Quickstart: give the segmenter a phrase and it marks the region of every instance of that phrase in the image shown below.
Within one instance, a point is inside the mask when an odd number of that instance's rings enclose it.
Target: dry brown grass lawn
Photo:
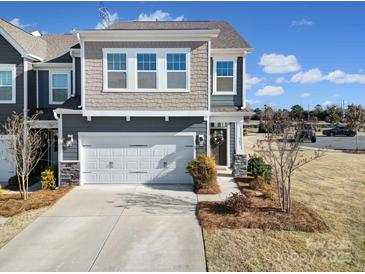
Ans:
[[[296,173],[293,194],[295,200],[302,202],[320,215],[329,227],[329,232],[315,233],[284,231],[265,231],[258,229],[214,229],[204,230],[207,261],[209,271],[365,271],[365,156],[338,152],[327,152],[326,156],[305,166]]]
[[[13,216],[26,211],[37,209],[53,205],[56,201],[66,194],[73,186],[70,185],[66,187],[55,190],[42,190],[30,193],[28,199],[24,200],[21,198],[19,193],[13,194],[5,194],[0,197],[0,216],[9,217]]]

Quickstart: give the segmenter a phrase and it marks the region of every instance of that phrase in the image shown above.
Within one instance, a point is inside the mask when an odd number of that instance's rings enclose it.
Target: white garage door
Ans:
[[[9,178],[15,175],[15,169],[13,165],[9,160],[9,148],[8,143],[6,139],[10,137],[6,136],[1,136],[0,134],[0,184],[1,182],[3,186],[6,184]]]
[[[190,175],[186,171],[186,164],[194,158],[194,142],[193,136],[181,136],[131,135],[87,136],[81,137],[82,149],[81,155],[82,167],[82,183],[89,184],[109,184],[132,183],[182,184],[192,183]]]

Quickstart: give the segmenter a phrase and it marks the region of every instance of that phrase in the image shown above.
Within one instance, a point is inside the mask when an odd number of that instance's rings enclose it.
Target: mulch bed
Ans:
[[[292,203],[292,209],[290,214],[281,212],[278,202],[273,183],[271,184],[272,190],[275,193],[273,199],[256,196],[257,190],[250,189],[250,183],[246,182],[237,182],[241,191],[247,198],[250,205],[247,210],[239,214],[232,213],[222,202],[199,202],[197,206],[197,216],[201,225],[205,228],[223,228],[234,229],[245,228],[269,230],[284,230],[310,232],[320,232],[327,231],[328,227],[318,214],[301,203],[294,201]]]
[[[19,193],[13,194],[3,194],[0,198],[0,216],[10,217],[29,210],[37,209],[53,205],[54,203],[72,189],[74,186],[70,185],[56,190],[40,190],[35,192],[29,193],[29,196],[27,200],[22,199]]]
[[[217,194],[221,193],[221,190],[218,184],[218,183],[214,184],[213,184],[207,188],[201,189],[196,189],[194,190],[196,194]]]

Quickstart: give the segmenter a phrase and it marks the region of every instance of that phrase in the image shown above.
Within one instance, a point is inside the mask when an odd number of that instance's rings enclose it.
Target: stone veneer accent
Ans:
[[[234,177],[243,177],[247,175],[247,155],[241,155],[235,154],[234,157],[233,168],[232,172]]]
[[[59,169],[60,175],[60,187],[66,186],[67,185],[71,183],[75,184],[79,184],[80,180],[80,163],[78,162],[61,162],[60,165]]]
[[[90,110],[156,110],[208,110],[208,42],[204,41],[178,42],[103,42],[94,41],[96,42],[85,42],[85,109]],[[190,92],[102,92],[103,86],[103,48],[190,48]]]

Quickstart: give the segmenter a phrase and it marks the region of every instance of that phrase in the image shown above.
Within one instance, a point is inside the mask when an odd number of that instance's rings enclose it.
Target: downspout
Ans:
[[[242,63],[242,96],[242,109],[245,109],[246,107],[246,61],[247,51],[244,51]]]
[[[72,90],[71,97],[75,97],[76,91],[76,75],[75,77],[76,71],[75,58],[73,54],[72,50],[70,51],[70,55],[72,58]]]
[[[25,159],[27,154],[27,142],[28,134],[27,129],[28,117],[28,66],[26,58],[23,58],[23,79],[24,93],[23,120],[23,153],[22,158],[23,164],[22,162],[23,168],[23,175],[27,174],[27,170]],[[25,190],[24,197],[26,200],[27,196],[28,186],[27,184],[23,190]]]

